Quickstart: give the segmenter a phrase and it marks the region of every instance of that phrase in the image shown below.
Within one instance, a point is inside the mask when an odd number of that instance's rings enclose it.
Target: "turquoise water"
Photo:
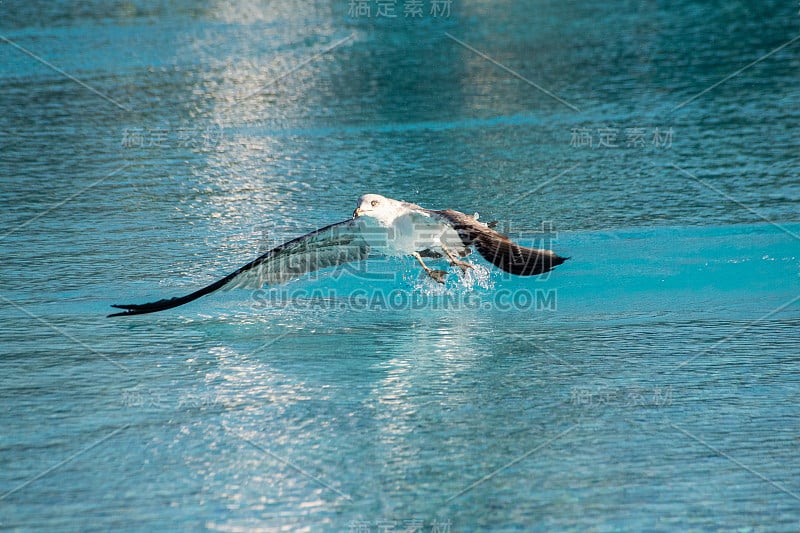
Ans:
[[[800,23],[797,6],[786,2],[579,2],[451,2],[449,14],[403,17],[408,1],[395,4],[397,17],[357,16],[342,2],[85,2],[4,2],[0,4],[0,251],[0,528],[15,530],[426,531],[796,531],[800,525],[800,329],[800,234],[797,124],[800,117]],[[111,303],[143,302],[193,291],[245,263],[272,245],[348,216],[366,191],[430,206],[476,212],[525,244],[547,243],[571,260],[539,279],[506,277],[475,256],[476,269],[437,288],[419,276],[415,261],[377,259],[273,288],[218,293],[166,313],[106,320]]]

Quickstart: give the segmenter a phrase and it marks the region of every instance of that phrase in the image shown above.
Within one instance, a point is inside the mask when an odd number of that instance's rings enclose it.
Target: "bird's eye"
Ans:
[[[371,200],[371,206],[373,207],[377,206],[379,202],[377,200],[373,200],[372,202]]]

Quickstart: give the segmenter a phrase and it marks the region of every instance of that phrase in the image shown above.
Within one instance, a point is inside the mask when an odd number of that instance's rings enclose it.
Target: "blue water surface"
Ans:
[[[800,527],[800,158],[800,14],[791,2],[521,2],[410,2],[132,1],[120,2],[0,2],[0,451],[0,528],[15,531],[797,531]],[[423,278],[414,259],[372,260],[315,274],[279,287],[216,293],[174,311],[108,320],[109,305],[178,296],[202,287],[283,241],[348,217],[365,192],[479,214],[525,245],[546,245],[571,259],[549,274],[531,279],[504,275],[476,255],[467,275],[453,269],[444,287]]]

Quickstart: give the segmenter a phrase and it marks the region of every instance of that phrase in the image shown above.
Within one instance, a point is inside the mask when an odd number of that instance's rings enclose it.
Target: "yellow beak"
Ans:
[[[363,212],[360,208],[356,208],[353,213],[353,219],[354,219],[363,214]]]

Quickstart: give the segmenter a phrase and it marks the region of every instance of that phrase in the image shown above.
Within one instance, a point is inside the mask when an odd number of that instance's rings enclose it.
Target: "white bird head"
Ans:
[[[362,216],[369,216],[379,221],[382,225],[387,226],[391,225],[396,218],[408,211],[405,203],[376,194],[364,194],[359,199],[359,204],[353,214],[353,219]]]

